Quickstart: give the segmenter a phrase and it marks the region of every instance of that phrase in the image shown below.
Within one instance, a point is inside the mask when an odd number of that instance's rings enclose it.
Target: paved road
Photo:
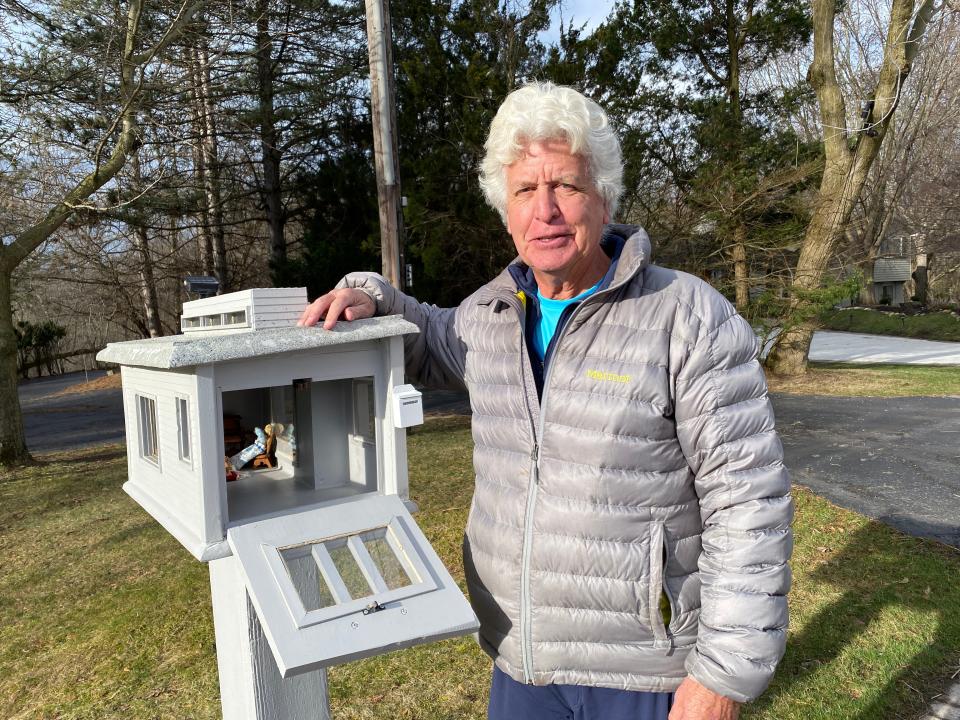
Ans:
[[[34,379],[20,384],[19,392],[28,448],[33,452],[48,452],[108,443],[123,442],[125,436],[121,394],[118,389],[50,397],[71,385],[86,381],[83,371],[66,375]],[[92,379],[103,376],[105,372],[91,372],[87,375]]]
[[[914,339],[829,331],[817,331],[814,335],[809,356],[812,361],[848,362],[857,363],[914,364],[929,365],[960,365],[960,342],[942,342]]]

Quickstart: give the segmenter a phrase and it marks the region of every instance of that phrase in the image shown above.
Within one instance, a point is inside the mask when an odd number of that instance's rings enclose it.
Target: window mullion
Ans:
[[[312,547],[311,552],[330,591],[337,605],[352,601],[352,597],[335,566],[329,553],[325,547],[321,544],[317,544]]]
[[[348,537],[348,546],[370,586],[375,594],[385,593],[389,590],[382,576],[360,537],[356,535]]]

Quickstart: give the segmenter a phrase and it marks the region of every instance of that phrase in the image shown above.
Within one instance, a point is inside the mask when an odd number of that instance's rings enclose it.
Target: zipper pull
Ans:
[[[534,478],[534,484],[538,486],[540,481],[538,464],[539,460],[539,444],[535,441],[531,454],[531,460],[534,470],[533,474]]]

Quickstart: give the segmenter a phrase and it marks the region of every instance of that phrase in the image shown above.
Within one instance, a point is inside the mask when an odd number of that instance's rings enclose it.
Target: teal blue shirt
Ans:
[[[539,317],[533,335],[533,341],[534,347],[541,361],[545,359],[546,351],[556,331],[558,323],[564,311],[567,307],[583,300],[597,291],[603,281],[602,277],[595,285],[582,293],[570,299],[560,300],[545,298],[537,292],[539,307]]]

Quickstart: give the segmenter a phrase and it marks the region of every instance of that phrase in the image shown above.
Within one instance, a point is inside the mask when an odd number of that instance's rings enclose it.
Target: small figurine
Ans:
[[[275,446],[276,434],[283,431],[283,425],[274,423],[265,425],[263,429],[257,427],[253,428],[257,440],[229,459],[230,463],[235,470],[241,469],[253,460],[255,467],[260,466],[273,467],[272,452]]]

